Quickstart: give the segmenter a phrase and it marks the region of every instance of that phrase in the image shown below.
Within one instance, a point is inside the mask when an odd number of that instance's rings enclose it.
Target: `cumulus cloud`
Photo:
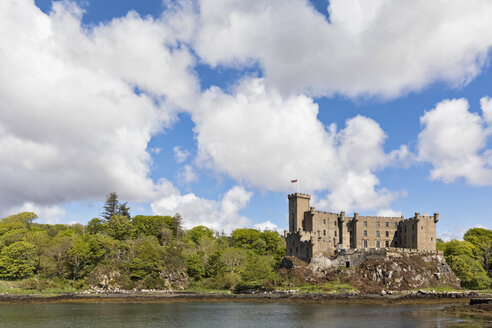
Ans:
[[[184,149],[181,149],[183,148],[179,146],[175,146],[174,148],[173,146],[173,150],[176,162],[181,163],[185,162],[189,157],[191,154],[188,150]]]
[[[267,221],[255,224],[254,225],[254,229],[256,229],[260,231],[270,230],[271,231],[278,231],[279,229],[279,227],[274,223],[269,220],[267,220]]]
[[[311,98],[303,95],[284,97],[278,92],[266,86],[263,79],[249,78],[238,84],[229,95],[217,88],[211,88],[204,93],[199,108],[192,113],[198,145],[198,164],[263,190],[286,191],[291,189],[290,178],[297,177],[304,191],[315,191],[330,190],[328,198],[318,203],[328,209],[372,209],[387,206],[397,194],[386,190],[377,188],[379,181],[374,172],[385,167],[392,157],[383,151],[383,146],[386,136],[377,123],[367,117],[359,116],[347,120],[345,128],[338,131],[335,124],[326,127],[317,118],[318,108]]]
[[[142,18],[132,11],[124,17],[91,27],[83,26],[81,22],[82,11],[71,2],[55,2],[49,15],[42,13],[32,1],[5,0],[0,2],[0,102],[0,209],[17,208],[27,201],[42,207],[75,200],[99,198],[112,190],[117,190],[121,197],[133,201],[145,201],[153,198],[158,187],[149,177],[150,154],[146,151],[149,139],[163,127],[173,122],[175,109],[189,104],[199,87],[191,68],[195,61],[187,48],[178,44],[175,30],[179,24],[174,20]]]
[[[391,217],[399,217],[403,214],[402,213],[401,211],[397,211],[392,209],[381,209],[377,211],[376,216]]]
[[[165,193],[157,200],[151,203],[151,207],[154,213],[160,215],[172,215],[178,211],[182,216],[184,221],[184,227],[188,229],[198,225],[203,225],[217,231],[224,231],[228,233],[237,228],[241,228],[249,226],[251,222],[249,219],[241,215],[240,211],[246,207],[252,197],[252,193],[247,191],[241,186],[235,186],[225,193],[219,201],[205,199],[199,197],[192,193],[182,194],[168,182],[165,181],[160,183],[164,186]]]
[[[178,175],[180,180],[185,183],[197,182],[199,180],[199,176],[191,165],[185,165],[179,170]]]
[[[492,44],[492,36],[489,32],[492,28],[492,3],[486,0],[456,1],[432,1],[420,0],[411,2],[392,0],[334,0],[329,2],[328,11],[330,22],[304,0],[271,1],[259,0],[244,1],[226,0],[201,0],[199,17],[200,24],[195,41],[195,47],[201,59],[211,65],[246,66],[259,61],[269,85],[274,85],[285,93],[305,92],[310,95],[330,95],[338,93],[352,97],[370,95],[394,97],[406,92],[420,89],[433,82],[444,81],[454,86],[465,84],[478,74],[486,61],[486,55]]]
[[[418,160],[430,162],[433,166],[430,175],[431,179],[452,182],[459,178],[465,178],[468,183],[475,185],[492,185],[492,151],[486,148],[488,138],[492,132],[490,124],[491,107],[489,98],[482,98],[481,102],[482,108],[482,115],[469,111],[469,105],[467,99],[461,99],[445,100],[437,104],[435,108],[425,113],[421,118],[422,130],[418,137]]]

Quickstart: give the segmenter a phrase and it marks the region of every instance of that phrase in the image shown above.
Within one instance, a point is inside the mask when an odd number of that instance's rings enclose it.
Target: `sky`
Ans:
[[[23,211],[34,211],[44,223],[84,223],[100,215],[106,194],[115,191],[122,202],[128,202],[132,215],[182,215],[186,229],[201,224],[225,233],[244,227],[282,230],[287,228],[287,195],[298,190],[312,195],[312,206],[325,211],[389,216],[441,213],[436,234],[443,239],[459,238],[470,227],[492,227],[492,70],[490,64],[492,41],[492,2],[487,0],[453,1],[340,0],[324,1],[288,0],[151,0],[141,1],[119,0],[1,0],[0,7],[0,217]]]

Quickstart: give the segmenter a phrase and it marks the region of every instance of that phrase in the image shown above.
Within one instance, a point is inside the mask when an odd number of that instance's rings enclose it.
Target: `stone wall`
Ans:
[[[289,231],[286,235],[287,256],[297,256],[308,261],[316,254],[332,255],[339,249],[405,248],[423,250],[436,250],[436,224],[438,220],[437,212],[432,216],[422,216],[417,212],[413,218],[405,220],[403,216],[399,217],[360,216],[355,212],[353,217],[346,216],[343,210],[340,214],[314,210],[316,209],[310,206],[310,195],[306,194],[297,193],[288,195],[289,203]],[[302,243],[311,243],[310,247]]]

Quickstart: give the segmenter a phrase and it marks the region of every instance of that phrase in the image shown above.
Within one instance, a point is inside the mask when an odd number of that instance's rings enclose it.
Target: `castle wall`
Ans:
[[[337,250],[358,249],[403,248],[422,250],[435,250],[436,224],[439,218],[437,213],[432,216],[421,216],[417,212],[413,218],[405,220],[403,216],[399,217],[361,216],[354,212],[354,217],[345,216],[345,212],[335,213],[317,211],[314,207],[310,207],[310,196],[306,194],[296,193],[288,195],[289,203],[289,232],[286,237],[287,255],[294,256],[309,261],[315,253],[330,256]]]
[[[401,217],[391,217],[369,216],[357,216],[357,221],[355,225],[355,236],[356,236],[353,248],[372,248],[395,247],[400,247],[401,243],[399,240],[398,228],[399,224],[403,218]]]

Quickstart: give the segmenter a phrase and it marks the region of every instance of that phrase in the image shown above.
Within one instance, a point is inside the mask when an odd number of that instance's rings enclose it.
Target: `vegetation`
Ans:
[[[252,229],[235,229],[230,236],[219,234],[204,226],[198,226],[188,230],[182,229],[182,216],[152,216],[138,215],[131,217],[127,203],[120,203],[115,192],[107,195],[101,217],[90,220],[87,225],[38,224],[36,213],[26,212],[0,219],[0,292],[20,293],[32,290],[50,293],[86,289],[90,287],[114,289],[175,289],[206,290],[297,289],[303,291],[337,292],[355,290],[351,286],[335,281],[309,285],[303,277],[291,276],[278,268],[285,253],[285,242],[278,233],[271,231],[262,232]],[[491,263],[492,231],[475,227],[466,233],[463,241],[453,240],[448,242],[438,241],[437,248],[443,251],[448,263],[461,280],[463,287],[477,289],[491,288]]]
[[[473,289],[483,289],[492,288],[492,265],[491,261],[492,249],[492,231],[484,228],[472,228],[465,233],[463,241],[456,240],[452,240],[448,242],[444,242],[438,239],[436,246],[438,250],[443,251],[446,261],[458,277],[460,278],[462,287]]]
[[[87,225],[52,225],[35,223],[36,214],[26,212],[0,219],[0,278],[2,283],[0,289],[18,293],[23,290],[70,291],[96,286],[101,288],[146,289],[189,288],[196,290],[209,289],[233,289],[239,284],[260,286],[266,289],[280,282],[276,268],[285,252],[284,240],[275,232],[269,231],[260,232],[252,229],[236,229],[231,236],[219,235],[205,226],[198,226],[186,231],[182,227],[182,219],[178,212],[175,216],[150,216],[138,215],[131,217],[126,203],[119,203],[117,193],[109,193],[106,199],[101,217],[90,220]]]

